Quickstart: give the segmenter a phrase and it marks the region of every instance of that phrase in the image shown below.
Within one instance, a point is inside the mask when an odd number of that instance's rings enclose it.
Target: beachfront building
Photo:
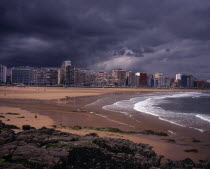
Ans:
[[[210,83],[205,81],[203,81],[195,80],[194,83],[194,87],[197,88],[210,88]]]
[[[147,87],[148,85],[148,80],[147,73],[137,72],[136,75],[136,85],[139,87]]]
[[[165,81],[165,77],[163,73],[155,73],[154,76],[154,87],[161,88],[167,87],[166,86]]]
[[[75,84],[75,72],[76,72],[78,68],[74,66],[70,65],[66,67],[65,71],[64,80],[64,84],[67,85],[71,86]]]
[[[176,80],[181,80],[183,74],[179,73],[180,74],[176,74]]]
[[[155,79],[154,81],[154,76],[152,74],[148,74],[147,77],[147,85],[150,87],[154,87]]]
[[[113,77],[110,73],[106,72],[97,72],[96,75],[95,81],[95,85],[99,87],[108,87],[113,86],[114,82],[114,78]]]
[[[180,81],[180,86],[183,87],[189,87],[187,86],[188,84],[188,76],[184,74],[182,74]]]
[[[66,85],[70,85],[74,84],[74,78],[73,80],[75,67],[71,65],[71,61],[69,60],[65,61],[64,61],[61,66],[60,72],[58,73],[60,73],[59,77],[60,75],[59,80],[60,78],[60,83]]]
[[[0,65],[0,83],[6,83],[7,77],[7,67],[1,64]]]
[[[79,86],[85,86],[86,82],[86,72],[83,70],[75,67],[74,72],[74,74],[72,74],[74,79],[74,85]]]
[[[6,77],[6,82],[7,84],[11,84],[11,68],[7,68]]]
[[[58,68],[58,79],[57,84],[60,85],[61,85],[61,68]]]
[[[136,83],[135,84],[136,80],[135,77],[135,73],[131,71],[127,72],[126,73],[126,86],[130,87],[134,87]]]
[[[122,69],[114,69],[116,70],[112,70],[112,75],[114,79],[114,85],[118,87],[125,87],[126,85],[126,71]]]
[[[96,77],[96,73],[89,69],[85,69],[84,72],[86,76],[84,77],[86,78],[85,81],[85,86],[95,86]]]
[[[178,86],[181,87],[187,87],[187,75],[179,73],[180,74],[176,74],[176,79],[178,82]]]
[[[58,68],[32,68],[32,78],[31,83],[35,85],[57,85],[58,83]]]
[[[192,75],[189,75],[188,80],[188,87],[194,87],[194,83],[195,79]]]
[[[171,87],[171,79],[167,77],[165,77],[165,87],[167,88]]]
[[[27,85],[31,84],[32,80],[32,68],[27,66],[28,67],[13,67],[11,70],[11,81],[12,83],[23,84],[29,84]]]
[[[191,87],[194,87],[194,83],[195,79],[192,75],[183,74],[179,73],[180,74],[176,74],[176,80],[178,81],[179,85],[179,87],[186,87],[184,88],[189,87],[187,88]]]

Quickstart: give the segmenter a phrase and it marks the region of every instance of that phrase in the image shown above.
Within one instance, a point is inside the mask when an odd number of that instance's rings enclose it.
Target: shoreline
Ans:
[[[196,161],[210,159],[210,146],[208,142],[210,136],[203,136],[197,132],[193,134],[189,134],[193,129],[186,130],[165,122],[161,122],[156,118],[149,115],[142,114],[139,116],[134,116],[136,122],[127,116],[116,112],[108,112],[101,109],[100,105],[87,108],[86,104],[91,103],[99,99],[108,98],[103,104],[112,103],[117,100],[131,97],[131,93],[138,95],[145,92],[152,92],[150,91],[140,91],[118,91],[114,94],[109,91],[98,95],[98,90],[96,96],[87,96],[71,97],[67,99],[59,100],[55,99],[51,100],[21,99],[0,98],[0,107],[5,106],[9,106],[4,111],[8,112],[11,107],[21,108],[17,111],[25,110],[34,117],[34,113],[38,113],[38,117],[42,119],[46,117],[52,120],[47,127],[54,125],[58,130],[78,134],[87,134],[91,132],[95,132],[102,137],[108,137],[128,139],[134,142],[138,143],[142,142],[154,146],[153,150],[159,155],[163,155],[167,158],[174,160],[182,160],[188,157]],[[78,125],[85,127],[109,127],[118,128],[123,131],[133,131],[137,132],[147,130],[151,130],[165,132],[170,136],[162,137],[154,135],[130,134],[100,131],[84,128],[77,130],[72,129],[72,127]],[[184,152],[184,150],[189,150],[192,149],[197,149],[198,153],[188,152]],[[201,142],[193,142],[193,137]],[[180,134],[175,136],[168,131]],[[47,124],[43,120],[41,123]],[[175,142],[171,141],[175,139]],[[32,125],[30,126],[37,127]]]

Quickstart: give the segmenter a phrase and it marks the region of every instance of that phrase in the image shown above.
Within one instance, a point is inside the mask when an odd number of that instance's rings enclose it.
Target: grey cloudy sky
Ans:
[[[17,0],[0,0],[0,62],[9,66],[19,66],[23,65],[38,66],[59,66],[63,60],[70,59],[75,65],[85,68],[91,68],[95,70],[108,71],[115,68],[123,68],[128,70],[141,71],[152,73],[157,72],[163,72],[172,75],[177,72],[190,73],[204,79],[210,78],[210,0],[103,0]]]

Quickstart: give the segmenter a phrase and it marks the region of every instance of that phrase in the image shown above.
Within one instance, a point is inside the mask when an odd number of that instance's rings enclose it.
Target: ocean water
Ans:
[[[142,95],[126,100],[119,101],[111,105],[103,106],[103,109],[111,111],[116,111],[132,117],[132,109],[139,113],[145,113],[154,116],[158,117],[159,119],[178,126],[192,128],[201,132],[210,131],[210,92],[156,92]]]

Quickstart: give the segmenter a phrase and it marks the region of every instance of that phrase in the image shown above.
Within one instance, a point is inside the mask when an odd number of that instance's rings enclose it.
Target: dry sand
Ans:
[[[20,128],[20,130],[23,125],[30,125],[38,129],[39,128],[44,127],[42,126],[49,127],[53,127],[51,126],[55,123],[54,122],[50,117],[42,115],[30,113],[30,112],[19,108],[15,108],[3,106],[1,106],[0,111],[0,115],[3,116],[4,116],[4,118],[0,118],[3,122],[7,124],[11,124],[16,126]],[[7,114],[10,113],[17,113],[17,115],[11,114]],[[36,115],[36,119],[35,117]]]
[[[0,98],[20,99],[29,99],[46,100],[59,99],[66,98],[66,96],[74,97],[81,96],[91,96],[114,92],[133,91],[145,91],[143,92],[149,91],[147,92],[156,91],[183,91],[183,89],[146,89],[142,88],[138,89],[128,88],[81,88],[73,87],[69,88],[57,87],[0,87]],[[196,90],[190,89],[185,89],[185,91],[194,91]]]

